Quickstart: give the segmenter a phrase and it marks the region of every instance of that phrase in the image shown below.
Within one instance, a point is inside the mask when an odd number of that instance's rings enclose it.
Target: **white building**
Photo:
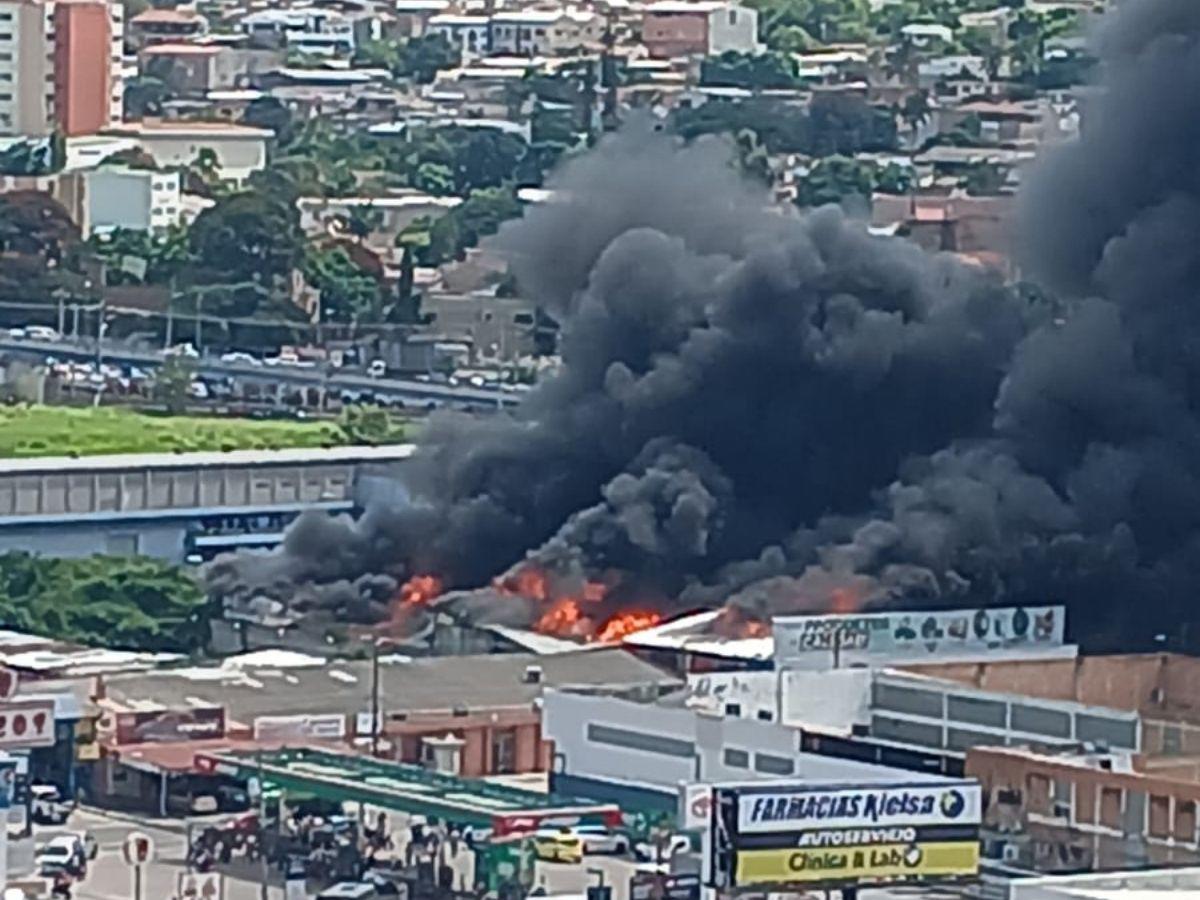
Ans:
[[[457,46],[464,54],[479,55],[490,52],[490,17],[483,15],[438,14],[429,18],[427,25],[427,34],[442,34],[452,46]]]
[[[523,10],[496,13],[491,17],[490,32],[491,52],[499,54],[510,54],[526,56],[564,52],[599,42],[603,35],[604,24],[601,18],[593,12],[570,8],[557,10]]]
[[[716,56],[726,52],[759,53],[762,48],[758,41],[758,14],[756,10],[723,0],[658,0],[645,6],[642,25],[642,41],[653,59],[667,59],[688,56]]]
[[[126,124],[112,133],[117,136],[135,139],[139,147],[147,152],[161,168],[186,166],[196,160],[201,151],[207,149],[215,154],[221,178],[241,184],[253,173],[265,168],[267,141],[273,137],[273,131],[228,123],[209,122],[165,121],[157,122],[143,121]]]
[[[0,0],[0,136],[47,136],[56,131],[70,135],[93,132],[100,127],[121,121],[124,83],[123,52],[124,21],[121,3],[87,4],[101,15],[88,17],[81,8],[51,1]],[[101,100],[103,107],[98,110],[95,95],[89,95],[99,81],[107,81],[107,92]],[[65,6],[68,14],[59,20],[68,34],[56,34],[56,10]],[[94,50],[99,42],[106,42],[103,59]]]
[[[103,167],[84,173],[83,220],[80,224],[84,236],[119,228],[160,232],[182,220],[181,177],[178,171],[155,171],[128,169],[121,167]]]
[[[647,702],[621,697],[548,690],[543,697],[543,735],[555,743],[553,787],[556,791],[671,811],[681,783],[788,779],[798,781],[836,780],[850,782],[888,781],[906,774],[894,767],[801,750],[802,731],[776,722],[729,716],[683,697]]]
[[[306,197],[297,199],[301,227],[308,235],[325,234],[345,237],[345,226],[354,216],[372,220],[375,227],[366,242],[391,248],[394,244],[394,237],[418,219],[425,217],[438,218],[463,202],[460,197],[438,197],[415,191],[394,196],[336,198]]]
[[[353,22],[349,17],[337,11],[318,7],[296,7],[288,9],[270,9],[252,13],[243,17],[240,23],[241,30],[252,37],[266,37],[284,44],[288,47],[301,52],[322,55],[353,52],[355,48],[355,38]]]

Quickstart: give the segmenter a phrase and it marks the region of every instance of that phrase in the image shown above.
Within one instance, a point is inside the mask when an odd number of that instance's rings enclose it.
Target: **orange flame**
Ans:
[[[550,597],[550,587],[546,573],[535,567],[524,567],[495,584],[496,589],[503,593],[513,594],[544,602]]]
[[[585,601],[597,603],[603,601],[607,593],[608,586],[601,582],[587,581],[583,587],[582,596]]]
[[[578,602],[572,598],[564,598],[554,602],[533,626],[535,631],[544,634],[561,635],[574,633],[585,619],[582,613]]]
[[[443,586],[441,580],[433,575],[414,575],[400,587],[399,596],[401,604],[405,606],[413,606],[424,605],[442,593]]]
[[[619,613],[610,618],[595,634],[593,639],[600,642],[611,643],[619,642],[625,637],[638,631],[653,627],[662,621],[662,617],[658,612],[630,610]]]

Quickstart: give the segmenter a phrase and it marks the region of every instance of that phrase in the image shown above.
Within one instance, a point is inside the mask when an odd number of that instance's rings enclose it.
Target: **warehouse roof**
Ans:
[[[650,683],[666,689],[680,684],[680,680],[616,647],[542,656],[522,653],[479,656],[451,656],[414,659],[400,655],[380,658],[380,702],[386,712],[474,709],[531,704],[545,687],[625,687]],[[313,715],[353,713],[367,708],[372,682],[372,662],[314,659],[311,665],[257,666],[244,664],[183,668],[106,679],[106,697],[116,707],[173,708],[210,704],[224,706],[230,718],[248,725],[258,716],[298,713]],[[529,666],[541,667],[540,683],[525,680]]]

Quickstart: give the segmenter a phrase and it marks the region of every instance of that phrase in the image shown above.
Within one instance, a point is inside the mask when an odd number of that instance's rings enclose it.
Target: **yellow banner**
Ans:
[[[979,846],[977,841],[931,842],[903,845],[869,845],[823,849],[791,849],[745,850],[737,853],[736,882],[739,886],[769,883],[817,882],[965,876],[978,874]]]

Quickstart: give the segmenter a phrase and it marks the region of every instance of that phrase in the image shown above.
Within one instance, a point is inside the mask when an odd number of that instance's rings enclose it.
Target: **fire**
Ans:
[[[596,633],[593,639],[599,642],[612,643],[620,642],[626,636],[659,624],[662,620],[661,614],[653,611],[642,611],[632,610],[619,613],[610,618]]]
[[[543,571],[535,567],[529,566],[520,569],[497,582],[494,586],[503,593],[513,594],[544,602],[550,598],[550,587],[548,578]]]
[[[577,600],[570,598],[564,598],[554,602],[533,626],[534,630],[542,634],[559,635],[568,635],[574,633],[586,619],[583,615]]]
[[[582,592],[583,599],[588,602],[598,603],[604,600],[607,593],[608,587],[604,583],[588,581],[584,584]]]
[[[442,593],[443,587],[441,580],[433,575],[414,575],[400,587],[399,598],[402,605],[407,606],[413,606],[424,605]]]

